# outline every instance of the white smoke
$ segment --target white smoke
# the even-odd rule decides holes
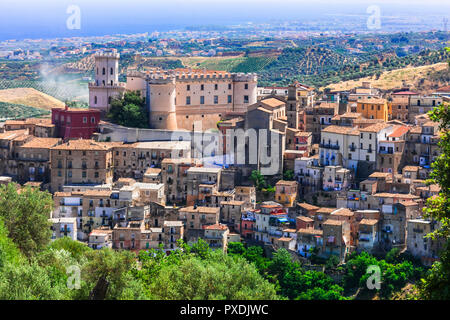
[[[88,91],[88,86],[87,82],[82,82],[81,78],[73,74],[62,72],[60,67],[56,67],[52,66],[47,63],[40,64],[40,85],[46,93],[62,101],[75,101],[84,103],[88,103],[89,98]]]

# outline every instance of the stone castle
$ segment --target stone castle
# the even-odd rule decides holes
[[[159,68],[154,68],[144,71],[128,71],[126,84],[119,82],[119,62],[120,56],[115,49],[112,52],[102,53],[95,56],[95,82],[89,84],[89,102],[90,108],[106,112],[110,106],[111,99],[119,96],[127,90],[139,92],[141,96],[146,98],[147,107],[149,111],[149,120],[150,128],[175,130],[180,129],[192,130],[194,122],[201,121],[203,130],[217,127],[217,122],[228,116],[245,114],[249,105],[255,104],[257,100],[257,74],[231,73],[223,71],[214,71],[203,69],[185,69],[163,70]]]

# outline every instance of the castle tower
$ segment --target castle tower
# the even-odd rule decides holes
[[[175,130],[177,129],[176,110],[176,91],[175,76],[172,75],[167,77],[157,76],[147,79],[148,88],[147,95],[150,101],[149,106],[150,127],[154,129],[162,129]]]
[[[102,111],[104,113],[109,109],[112,98],[120,96],[120,94],[124,92],[125,86],[119,83],[119,64],[120,56],[114,48],[111,52],[105,52],[95,55],[95,82],[89,84],[89,104],[90,108]]]
[[[251,74],[236,73],[238,74],[232,74],[233,82],[233,101],[232,112],[247,112],[248,106],[257,103],[257,76],[255,73]]]
[[[286,107],[287,105],[286,111],[288,127],[291,128],[295,129],[299,129],[299,111],[298,109],[299,105],[297,95],[297,89],[295,84],[291,85],[289,85],[288,90],[288,97]]]

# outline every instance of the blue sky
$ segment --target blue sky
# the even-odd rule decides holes
[[[142,32],[151,31],[157,28],[165,29],[189,25],[210,24],[227,24],[247,22],[260,22],[278,20],[295,20],[320,18],[325,14],[364,14],[367,7],[371,5],[379,5],[382,11],[382,15],[412,15],[442,14],[450,12],[450,1],[442,0],[429,0],[425,1],[409,0],[340,0],[228,0],[77,0],[0,0],[0,39],[9,38],[67,36]],[[69,32],[66,27],[66,21],[69,16],[66,12],[68,6],[73,4],[80,6],[82,21],[82,30]]]

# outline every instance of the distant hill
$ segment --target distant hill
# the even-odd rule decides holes
[[[365,77],[357,80],[353,80],[331,84],[325,87],[335,90],[346,90],[360,86],[361,86],[363,81],[372,83],[372,86],[378,88],[385,90],[390,90],[407,86],[412,90],[417,90],[423,92],[430,92],[439,87],[446,85],[450,82],[450,72],[448,63],[437,63],[437,64],[415,67],[409,67],[383,72],[379,77],[375,76]]]
[[[51,96],[32,88],[14,88],[10,89],[0,90],[0,102],[23,105],[45,110],[50,110],[55,107],[64,107],[64,103],[61,101]],[[4,117],[1,113],[0,117]]]
[[[290,48],[284,49],[282,54],[275,60],[264,67],[260,74],[260,81],[261,85],[286,85],[296,80],[318,88],[343,81],[355,80],[375,75],[378,76],[387,71],[411,67],[415,67],[434,64],[446,61],[450,58],[450,54],[444,50],[425,50],[417,54],[398,57],[395,52],[352,54],[348,53],[315,46],[304,48]]]

